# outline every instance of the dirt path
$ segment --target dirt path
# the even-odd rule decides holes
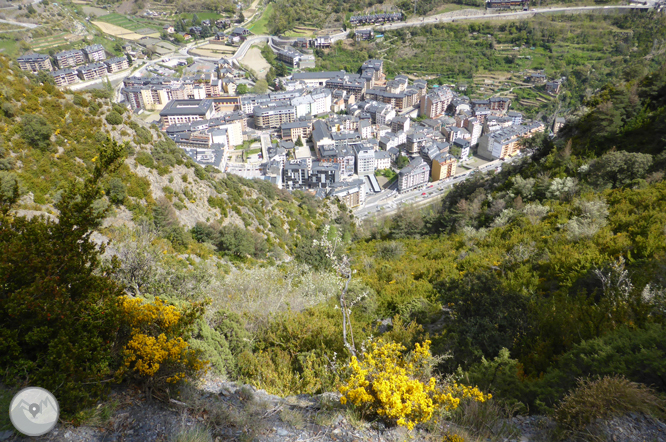
[[[267,73],[270,68],[269,64],[264,58],[261,54],[260,48],[256,47],[251,47],[240,62],[254,71],[259,79],[265,79]]]

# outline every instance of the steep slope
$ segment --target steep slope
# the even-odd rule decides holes
[[[15,63],[3,57],[0,66],[6,75],[0,80],[1,107],[0,124],[0,176],[6,190],[15,178],[20,182],[23,208],[53,213],[53,203],[57,202],[68,182],[86,175],[96,159],[98,145],[109,137],[125,145],[128,153],[124,166],[105,181],[106,199],[99,204],[114,204],[114,214],[106,222],[107,227],[128,224],[153,223],[181,250],[193,241],[187,232],[198,223],[202,225],[215,224],[214,230],[226,226],[238,226],[258,237],[266,237],[269,252],[276,257],[295,248],[303,238],[308,238],[327,220],[342,218],[350,225],[346,209],[335,202],[317,200],[309,194],[282,192],[269,183],[228,176],[210,167],[205,169],[197,165],[165,135],[149,127],[121,107],[110,102],[110,92],[105,90],[71,94],[60,92],[43,74],[38,77],[19,71]]]

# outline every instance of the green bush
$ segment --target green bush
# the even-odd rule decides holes
[[[152,156],[147,152],[145,151],[141,151],[136,155],[135,159],[137,163],[142,165],[148,168],[153,168],[155,167],[155,163]]]
[[[127,189],[125,185],[120,178],[115,177],[110,180],[108,185],[106,189],[106,194],[112,204],[119,205],[123,203],[127,195]]]
[[[23,116],[21,121],[22,129],[22,138],[31,146],[41,150],[46,150],[51,146],[50,138],[54,131],[52,127],[45,118],[40,115],[35,115],[29,114]]]
[[[123,123],[123,119],[120,113],[119,113],[115,111],[112,111],[107,114],[105,118],[108,123],[112,125],[118,125]]]

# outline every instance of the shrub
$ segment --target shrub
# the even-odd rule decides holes
[[[204,369],[206,362],[199,360],[199,352],[192,349],[183,337],[188,337],[193,324],[203,313],[203,305],[198,303],[186,305],[182,308],[167,304],[157,297],[151,303],[139,298],[131,298],[124,296],[120,301],[120,307],[126,326],[130,329],[129,340],[123,349],[123,366],[116,372],[119,378],[127,374],[136,378],[145,385],[148,391],[181,381]]]
[[[127,189],[125,185],[120,178],[115,177],[110,180],[106,190],[106,193],[111,203],[118,205],[123,203],[126,197],[127,193]]]
[[[144,166],[148,168],[154,168],[155,164],[153,158],[149,153],[144,151],[140,151],[136,156],[135,160],[139,164]]]
[[[631,412],[639,412],[663,416],[666,410],[664,402],[649,388],[641,384],[632,382],[621,376],[614,375],[592,380],[580,380],[578,386],[567,395],[556,409],[555,420],[568,432],[575,432],[581,430],[598,419],[602,419]]]
[[[430,375],[432,366],[435,362],[430,352],[430,341],[426,341],[421,345],[417,343],[413,352],[407,355],[403,354],[405,347],[397,343],[379,341],[372,344],[372,349],[360,362],[354,355],[349,365],[351,374],[346,383],[340,387],[342,403],[350,402],[361,409],[362,413],[376,415],[388,423],[407,427],[411,430],[416,424],[429,421],[438,409],[449,411],[456,409],[462,399],[468,398],[482,402],[490,398],[477,389],[455,384],[438,385],[436,379]]]
[[[41,150],[47,150],[50,145],[50,138],[53,133],[53,128],[43,116],[29,114],[22,117],[22,138],[31,146]]]
[[[398,242],[393,241],[391,242],[383,242],[378,244],[376,254],[378,258],[388,260],[392,260],[399,259],[404,253],[404,249],[403,244]]]
[[[115,111],[112,111],[107,114],[105,118],[108,123],[112,125],[118,125],[123,123],[123,120],[122,115]]]

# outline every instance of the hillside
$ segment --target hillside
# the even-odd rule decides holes
[[[265,182],[240,179],[196,166],[174,143],[110,102],[106,90],[70,95],[58,90],[43,76],[24,75],[8,58],[0,57],[0,111],[0,330],[1,406],[28,381],[55,391],[63,412],[56,440],[233,440],[512,440],[652,440],[663,436],[666,407],[664,400],[666,221],[666,64],[648,61],[633,75],[625,75],[589,94],[556,137],[536,136],[527,141],[522,159],[506,164],[498,174],[480,174],[453,187],[436,211],[403,210],[391,218],[357,226],[344,206],[303,193],[285,193]],[[11,428],[4,417],[0,431]]]
[[[601,87],[640,76],[664,63],[665,20],[662,14],[637,12],[628,14],[540,15],[528,20],[482,21],[465,24],[441,24],[386,31],[382,39],[366,42],[351,42],[339,43],[332,49],[315,51],[318,69],[356,71],[367,58],[380,58],[385,60],[385,69],[389,75],[407,74],[426,79],[432,84],[447,84],[466,83],[466,94],[473,98],[504,96],[512,99],[512,109],[520,111],[531,117],[547,114],[574,112]],[[565,78],[563,85],[564,92],[555,97],[546,93],[544,85],[534,87],[525,79],[532,72],[544,72],[550,80]]]
[[[110,138],[126,146],[127,157],[119,170],[105,178],[103,185],[107,195],[103,203],[112,205],[111,216],[104,222],[107,227],[124,225],[131,228],[147,223],[152,224],[169,239],[174,249],[185,251],[196,242],[188,231],[197,225],[214,232],[220,229],[241,227],[248,234],[267,239],[265,246],[255,256],[282,259],[286,252],[292,252],[304,238],[309,239],[326,220],[333,220],[341,216],[346,229],[351,227],[346,210],[334,202],[316,200],[310,194],[281,192],[268,183],[224,175],[214,168],[204,169],[196,164],[163,133],[148,127],[120,106],[111,103],[105,90],[96,90],[89,94],[63,94],[50,83],[47,76],[27,77],[8,59],[3,58],[0,62],[5,73],[0,89],[3,95],[2,114],[2,147],[0,165],[3,184],[18,179],[21,191],[21,208],[55,213],[53,207],[70,181],[85,176],[97,157],[99,145]]]

